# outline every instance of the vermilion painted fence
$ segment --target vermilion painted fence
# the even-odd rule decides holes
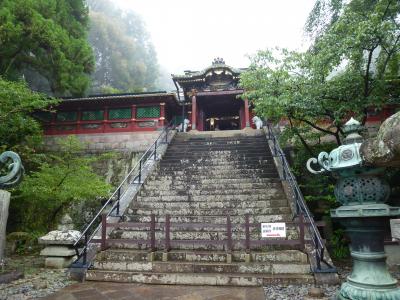
[[[299,235],[298,239],[285,239],[281,238],[261,239],[252,239],[250,233],[250,228],[260,228],[261,223],[250,223],[250,215],[245,215],[245,224],[235,224],[236,227],[244,228],[245,235],[245,239],[235,240],[232,237],[232,224],[230,216],[226,216],[226,224],[198,223],[172,223],[170,214],[165,216],[165,222],[160,222],[156,223],[154,213],[150,218],[150,222],[131,222],[107,223],[107,217],[103,214],[102,221],[102,230],[100,239],[93,239],[92,242],[101,244],[101,250],[105,250],[110,246],[117,243],[132,244],[150,244],[149,250],[154,251],[158,249],[168,251],[174,248],[175,245],[184,243],[191,244],[199,243],[213,245],[224,245],[227,251],[233,251],[235,241],[241,244],[247,253],[256,248],[269,245],[289,245],[300,250],[304,250],[307,242],[305,239],[305,226],[309,226],[309,222],[305,222],[303,214],[300,214],[297,221],[290,222],[286,222],[287,225],[298,226],[299,231]],[[194,240],[195,239],[179,240],[171,239],[171,231],[182,228],[189,229],[225,228],[227,239],[212,240],[208,239]],[[117,239],[107,238],[107,228],[124,228],[149,229],[149,237],[146,239]],[[164,238],[156,241],[156,228],[164,232]],[[158,248],[157,245],[163,245]]]

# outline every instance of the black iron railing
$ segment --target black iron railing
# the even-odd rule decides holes
[[[168,144],[169,142],[170,133],[173,127],[172,122],[171,122],[166,126],[165,126],[161,133],[155,141],[141,157],[134,167],[131,169],[127,175],[89,223],[84,228],[78,240],[75,242],[74,247],[76,252],[77,258],[74,265],[79,267],[88,268],[90,264],[88,261],[88,254],[89,246],[95,235],[98,234],[101,224],[101,218],[112,216],[113,217],[120,217],[120,202],[124,195],[132,185],[142,185],[143,173],[151,160],[157,160],[159,148],[162,144]]]
[[[286,181],[291,191],[296,211],[296,216],[303,215],[305,220],[309,225],[307,226],[312,242],[314,248],[316,265],[313,271],[316,272],[335,272],[336,270],[331,264],[327,262],[324,256],[325,245],[315,222],[305,202],[303,195],[291,170],[289,164],[276,136],[270,123],[267,123],[267,127],[268,131],[267,136],[268,140],[272,141],[272,145],[270,144],[271,151],[274,157],[280,158],[280,163],[282,180]],[[324,262],[325,268],[321,267]]]

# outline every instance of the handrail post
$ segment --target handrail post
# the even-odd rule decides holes
[[[165,218],[165,244],[164,249],[165,247],[165,252],[171,251],[170,250],[170,216],[168,213]]]
[[[318,240],[316,234],[314,234],[314,239],[315,249],[316,259],[317,269],[320,270],[321,268],[321,263],[319,249],[319,245]]]
[[[281,160],[282,170],[283,180],[286,180],[287,174],[286,176],[286,171],[284,159],[283,152],[281,155]]]
[[[229,215],[227,215],[227,224],[226,222],[227,228],[227,249],[229,252],[233,251],[232,233],[232,227],[231,220]]]
[[[155,250],[155,214],[151,214],[150,231],[150,242],[151,252],[154,252]]]
[[[249,214],[246,214],[245,217],[245,243],[246,253],[249,254],[250,252],[250,229]]]
[[[302,250],[306,249],[305,248],[305,231],[304,216],[302,212],[299,216],[299,223],[300,245]]]
[[[101,235],[101,251],[104,251],[106,248],[106,233],[107,227],[106,229],[107,223],[107,216],[106,214],[102,214],[101,221],[102,226]]]
[[[88,239],[88,232],[85,232],[84,236],[85,244],[84,242],[83,258],[83,265],[85,266],[87,263],[87,255]]]
[[[155,144],[154,148],[155,146],[154,153],[154,162],[156,160],[157,156],[157,140],[156,139]]]
[[[141,178],[142,164],[142,160],[140,160],[139,165],[139,170],[138,181],[139,179],[138,183],[140,184],[141,182]]]

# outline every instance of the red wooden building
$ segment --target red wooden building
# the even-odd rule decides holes
[[[55,113],[39,113],[35,115],[44,123],[45,135],[82,134],[124,132],[154,131],[172,121],[177,125],[182,122],[183,116],[191,121],[189,128],[193,130],[218,130],[241,129],[250,126],[250,115],[248,101],[238,98],[244,92],[238,85],[240,74],[244,69],[235,69],[226,65],[222,59],[216,59],[211,66],[202,71],[186,71],[184,75],[173,75],[173,80],[177,88],[177,92],[160,92],[96,95],[78,98],[64,98],[57,107]]]
[[[76,98],[64,98],[57,107],[55,113],[40,113],[36,116],[43,121],[46,135],[82,134],[155,131],[172,121],[177,126],[185,117],[191,122],[189,129],[203,131],[243,129],[251,126],[252,110],[247,100],[239,98],[243,91],[239,86],[240,74],[246,69],[236,69],[226,65],[223,59],[218,58],[213,61],[212,65],[201,71],[187,71],[182,75],[172,75],[172,79],[178,92],[159,92],[98,95]],[[388,106],[379,111],[372,109],[368,112],[367,127],[375,127],[396,111],[396,107]]]

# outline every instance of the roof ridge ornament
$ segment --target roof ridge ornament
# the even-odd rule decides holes
[[[223,58],[217,57],[218,58],[214,58],[214,61],[213,59],[212,65],[221,65],[221,64],[225,65],[225,62]]]

